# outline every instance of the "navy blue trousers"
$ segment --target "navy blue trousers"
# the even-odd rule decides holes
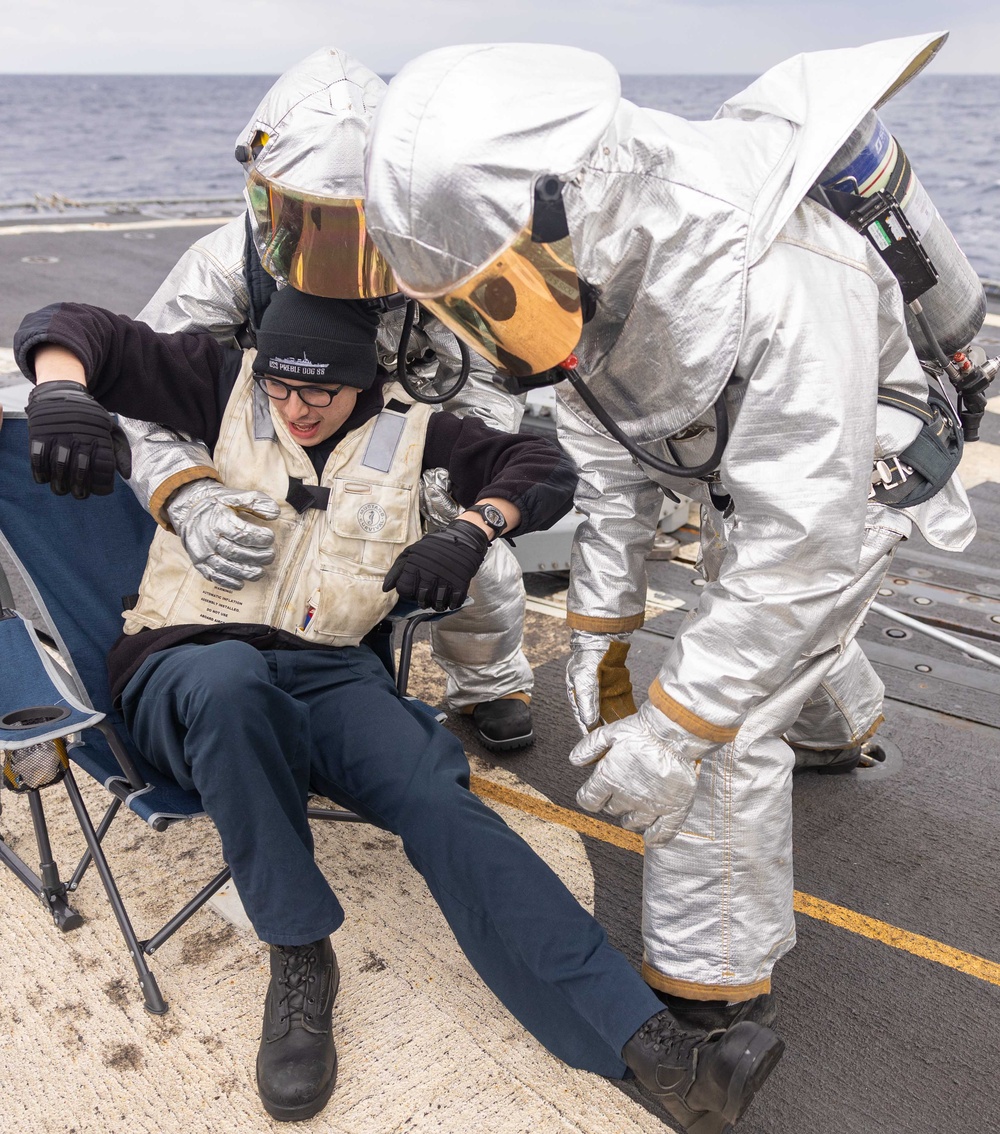
[[[594,920],[534,851],[469,790],[469,767],[459,741],[430,717],[399,697],[383,665],[366,646],[329,651],[261,651],[237,641],[208,645],[183,645],[150,656],[130,682],[122,700],[128,728],[147,759],[186,788],[197,790],[217,827],[240,897],[260,939],[275,944],[304,944],[333,933],[344,921],[343,909],[315,862],[306,808],[310,788],[399,836],[410,862],[421,873],[471,964],[513,1015],[554,1054],[571,1065],[616,1078],[626,1073],[620,1054],[626,1042],[662,1005]]]

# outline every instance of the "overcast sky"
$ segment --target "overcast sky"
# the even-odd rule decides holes
[[[571,44],[601,52],[624,73],[757,73],[799,51],[849,45],[946,28],[953,34],[933,67],[940,72],[1000,72],[1000,4],[993,0],[774,0],[770,3],[673,3],[666,0],[359,0],[351,5],[342,0],[24,0],[0,2],[0,72],[203,73],[276,74],[317,47],[328,44],[345,48],[376,71],[388,74],[419,53],[445,44],[513,40]]]

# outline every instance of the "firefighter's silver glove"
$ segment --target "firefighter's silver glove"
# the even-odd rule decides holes
[[[699,749],[705,744],[685,733],[695,744],[687,743],[682,737],[682,730],[647,701],[634,716],[601,727],[590,733],[574,747],[569,758],[574,765],[585,766],[597,762],[597,767],[577,793],[577,802],[585,810],[596,812],[603,810],[620,819],[622,826],[643,834],[646,845],[650,847],[666,845],[679,831],[693,804],[699,773]]]
[[[624,719],[636,712],[629,672],[626,663],[631,637],[630,633],[597,633],[575,630],[571,634],[571,655],[567,664],[566,679],[567,695],[572,712],[582,733],[587,733],[600,725]]]
[[[274,500],[262,492],[231,489],[216,481],[207,478],[194,481],[176,490],[164,507],[172,527],[181,540],[194,566],[208,580],[230,590],[242,589],[244,582],[262,578],[264,567],[274,560],[274,531],[243,516],[252,516],[269,521],[278,518],[280,508]]]

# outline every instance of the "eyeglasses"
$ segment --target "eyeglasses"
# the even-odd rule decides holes
[[[275,400],[287,400],[293,392],[298,395],[302,402],[314,408],[324,408],[329,406],[333,400],[345,387],[340,386],[335,389],[325,387],[307,386],[292,386],[274,377],[254,375],[253,380],[268,397]]]

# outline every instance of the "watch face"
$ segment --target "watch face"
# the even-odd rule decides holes
[[[485,521],[491,526],[499,532],[503,530],[508,524],[503,514],[499,509],[492,505],[487,504],[481,507],[480,513]]]

